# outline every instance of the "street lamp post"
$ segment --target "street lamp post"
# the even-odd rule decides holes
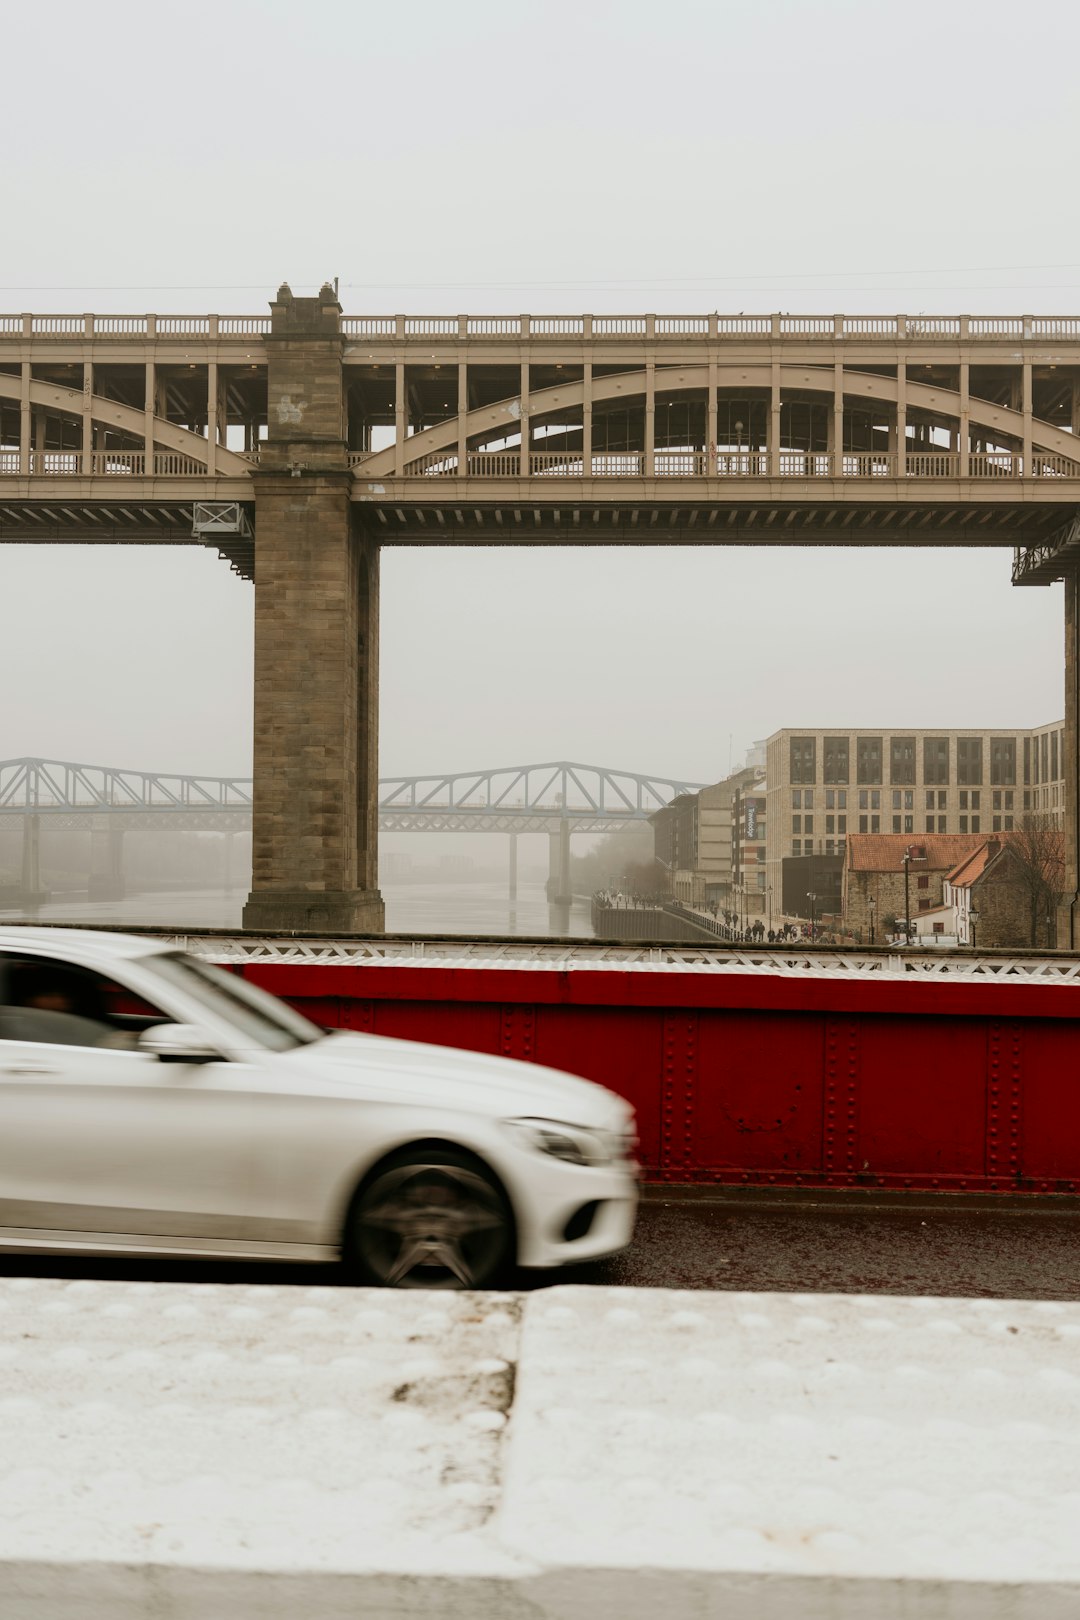
[[[772,886],[768,885],[766,890],[768,914],[768,932],[772,934]]]
[[[911,851],[909,847],[902,856],[904,871],[905,923],[905,946],[909,946],[911,938],[910,896],[909,883],[909,872],[911,856]]]
[[[870,897],[868,904],[869,916],[869,943],[872,947],[875,942],[875,920],[876,902],[874,897]]]
[[[976,908],[971,908],[969,912],[969,917],[971,925],[971,944],[973,952],[976,950],[976,926],[979,920],[980,914]]]
[[[815,936],[815,903],[818,897],[815,892],[810,892],[807,897],[810,903],[810,937],[812,942]]]

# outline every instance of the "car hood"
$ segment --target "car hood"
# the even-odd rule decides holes
[[[337,1094],[345,1086],[397,1102],[428,1103],[491,1115],[539,1117],[613,1130],[623,1130],[632,1118],[631,1106],[602,1086],[554,1069],[471,1051],[365,1034],[333,1032],[314,1045],[294,1049],[284,1060],[303,1070],[310,1086],[318,1090],[320,1081]]]

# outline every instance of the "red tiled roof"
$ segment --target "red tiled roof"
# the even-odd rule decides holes
[[[945,880],[955,887],[964,887],[969,886],[982,876],[990,862],[999,854],[1002,846],[1000,834],[988,839],[984,839],[980,847],[970,852],[947,874]]]
[[[986,842],[987,834],[878,834],[848,833],[846,859],[849,871],[886,872],[903,872],[903,855],[911,848],[913,856],[922,856],[926,859],[912,859],[912,871],[924,873],[931,870],[949,873],[968,856]]]

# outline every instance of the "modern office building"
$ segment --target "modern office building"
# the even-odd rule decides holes
[[[767,739],[766,884],[777,894],[784,893],[784,862],[812,855],[842,870],[848,833],[919,835],[979,834],[1008,831],[1026,811],[1050,814],[1061,824],[1064,817],[1064,768],[1063,721],[1029,730],[782,728]]]

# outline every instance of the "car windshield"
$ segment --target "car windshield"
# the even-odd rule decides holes
[[[143,958],[144,964],[148,969],[199,1000],[211,1012],[229,1023],[243,1037],[273,1051],[283,1051],[315,1042],[323,1037],[323,1031],[284,1003],[234,974],[192,956],[181,953],[163,953]]]

